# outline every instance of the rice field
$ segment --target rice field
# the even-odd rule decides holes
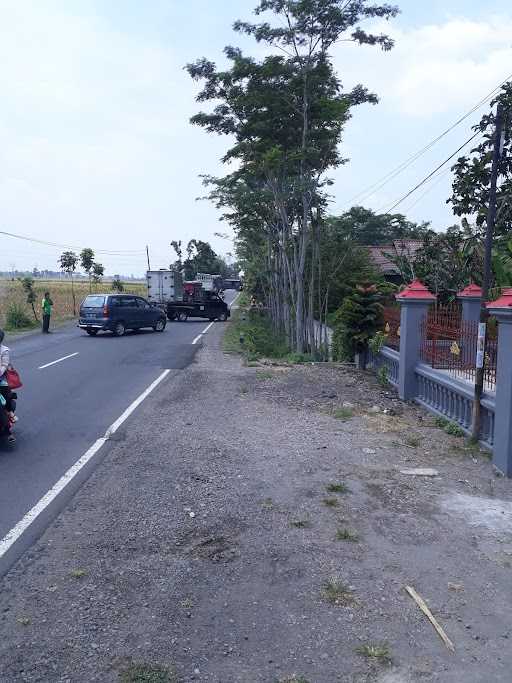
[[[54,304],[52,318],[55,323],[73,318],[73,300],[71,282],[58,280],[34,280],[34,288],[37,294],[35,309],[38,317],[41,318],[41,301],[45,291],[49,291]],[[21,309],[35,327],[36,323],[31,306],[27,304],[26,297],[20,282],[6,279],[1,279],[0,284],[0,327],[11,329],[7,324],[7,314],[10,306],[15,305]],[[81,302],[90,291],[88,282],[80,281],[74,283],[74,287],[77,311]],[[125,292],[145,296],[147,292],[145,282],[125,283]],[[105,281],[97,285],[92,285],[92,292],[112,292],[111,282]]]

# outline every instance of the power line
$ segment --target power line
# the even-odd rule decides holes
[[[481,135],[481,131],[478,130],[456,150],[421,181],[401,198],[393,204],[390,208],[385,211],[385,213],[390,213],[417,190],[427,182],[468,144],[478,136]],[[384,207],[379,209],[377,213],[381,213]]]
[[[406,214],[419,203],[422,199],[450,173],[451,169],[452,168],[448,167],[438,175],[434,182],[430,183],[426,190],[417,197],[413,202],[403,209],[403,212]],[[434,176],[433,178],[430,180],[434,180]]]
[[[384,187],[389,182],[395,178],[425,153],[430,150],[433,146],[465,120],[484,104],[491,99],[498,90],[506,83],[512,79],[512,74],[511,74],[501,82],[465,114],[425,146],[367,188],[353,197],[353,198],[343,205],[344,208],[349,205],[353,205],[353,202],[360,199],[364,201]]]
[[[84,247],[71,246],[24,236],[0,230],[0,235],[4,235],[9,237],[43,245],[48,246],[66,249],[71,249],[80,250]],[[94,250],[96,253],[114,256],[116,255],[121,256],[145,254],[144,250],[129,250],[125,251],[119,250],[101,250]]]

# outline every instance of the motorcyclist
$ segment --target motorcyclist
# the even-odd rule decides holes
[[[6,372],[10,365],[10,351],[8,347],[3,344],[5,335],[4,331],[0,328],[0,404],[0,435],[7,435],[9,442],[14,442],[15,438],[10,429],[11,425],[14,420],[13,413],[13,403],[12,394],[6,378]]]

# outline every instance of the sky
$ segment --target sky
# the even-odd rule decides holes
[[[189,118],[201,108],[194,100],[199,88],[182,68],[202,55],[221,63],[224,45],[239,45],[256,55],[260,50],[247,38],[241,38],[231,29],[234,19],[250,19],[255,0],[0,0],[0,230],[77,249],[92,247],[109,274],[142,275],[146,268],[145,246],[149,245],[151,268],[167,267],[173,257],[169,242],[194,238],[210,241],[219,254],[232,252],[232,241],[214,235],[229,232],[211,203],[197,200],[204,192],[199,175],[225,173],[220,160],[230,141],[189,125]],[[471,128],[489,105],[485,105],[403,172],[370,196],[365,191],[437,136],[512,73],[512,10],[509,0],[432,0],[428,2],[401,0],[401,14],[383,27],[397,42],[392,52],[340,42],[333,51],[333,60],[346,90],[361,82],[379,96],[379,104],[356,107],[343,135],[342,152],[351,161],[333,173],[331,213],[341,213],[357,203],[384,212],[467,139]],[[450,193],[450,175],[448,171],[396,208],[415,221],[428,221],[440,230],[455,222],[446,200]],[[0,235],[0,269],[56,269],[61,249]]]

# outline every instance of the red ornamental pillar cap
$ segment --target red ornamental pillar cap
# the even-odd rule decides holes
[[[418,300],[428,302],[434,301],[438,298],[428,290],[428,289],[420,280],[416,279],[406,287],[403,291],[396,295],[396,299],[399,301],[410,300]]]
[[[502,294],[497,300],[486,303],[486,307],[492,309],[497,308],[506,309],[512,307],[512,288],[508,288],[503,290]]]
[[[482,288],[474,283],[471,283],[458,293],[457,296],[459,298],[471,297],[476,298],[481,298],[482,294]]]

